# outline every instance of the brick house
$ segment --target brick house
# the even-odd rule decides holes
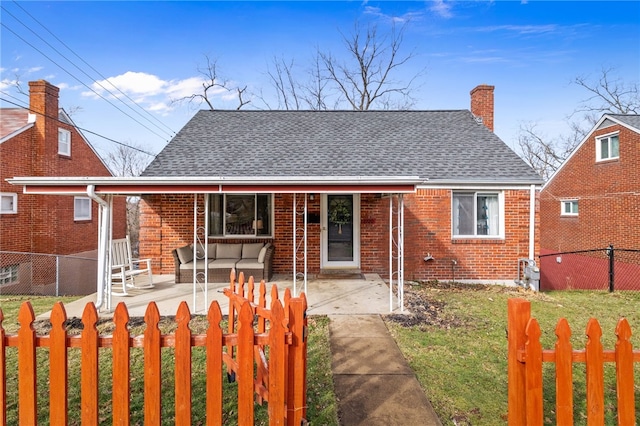
[[[617,248],[640,249],[640,148],[640,115],[604,114],[588,134],[542,188],[540,195],[541,223],[541,254],[578,251],[605,248],[612,244]],[[563,266],[554,260],[553,262],[545,262],[545,268],[541,268],[542,278],[547,281],[549,288],[565,288],[565,284],[553,283],[552,277],[563,279],[570,271],[560,271],[570,263],[565,256]],[[589,264],[597,261],[592,258]]]
[[[376,273],[386,277],[401,270],[405,279],[514,283],[520,258],[531,258],[538,249],[538,213],[535,206],[536,188],[543,183],[538,175],[493,133],[494,86],[481,85],[471,91],[471,110],[439,111],[200,111],[192,118],[141,175],[148,179],[182,179],[182,184],[207,179],[215,185],[204,196],[210,208],[209,241],[267,241],[276,246],[274,270],[287,275],[304,267],[297,264],[304,244],[309,275],[338,270]],[[142,196],[140,240],[141,256],[153,258],[156,272],[172,273],[174,266],[171,250],[194,240],[194,194],[170,191]],[[255,207],[238,228],[230,223],[239,202]],[[396,270],[392,265],[400,254],[404,262]],[[395,242],[403,240],[402,254]],[[292,221],[297,207],[297,225]],[[296,235],[304,225],[305,235]]]
[[[22,189],[10,184],[5,179],[20,176],[47,177],[82,176],[112,176],[109,170],[64,110],[59,107],[59,88],[41,79],[29,83],[29,108],[1,108],[0,113],[0,236],[0,251],[64,255],[77,254],[95,257],[98,233],[97,207],[86,193],[73,196],[33,195],[22,193]],[[126,229],[124,199],[116,201],[114,223],[114,237],[123,237]],[[18,266],[4,259],[2,267],[4,291],[13,283],[19,282]]]
[[[404,280],[446,280],[514,284],[520,258],[533,258],[539,249],[539,212],[536,206],[537,191],[542,183],[541,177],[493,133],[494,111],[494,86],[481,85],[471,91],[471,110],[413,111],[198,111],[138,178],[59,178],[45,180],[26,177],[9,180],[33,193],[81,194],[90,186],[96,195],[107,198],[116,195],[141,195],[140,257],[151,258],[154,274],[173,274],[175,266],[172,250],[198,241],[221,242],[269,242],[275,246],[274,273],[305,277],[327,272],[376,273],[396,281],[399,289]]]

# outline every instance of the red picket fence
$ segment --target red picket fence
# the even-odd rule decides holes
[[[558,338],[554,350],[543,350],[540,341],[541,332],[537,320],[531,317],[530,302],[522,299],[509,299],[508,304],[508,425],[542,425],[544,417],[543,408],[543,362],[554,363],[556,378],[556,399],[555,404],[557,425],[573,425],[573,363],[586,363],[586,389],[587,425],[603,425],[605,420],[604,385],[604,363],[615,363],[616,375],[617,416],[619,425],[636,425],[636,418],[634,388],[634,363],[640,363],[640,350],[633,350],[630,340],[631,330],[626,319],[621,319],[616,326],[617,343],[614,350],[604,350],[601,341],[602,331],[597,319],[590,319],[586,328],[587,342],[584,350],[574,350],[570,342],[571,331],[568,322],[563,318],[559,321],[555,332]]]
[[[144,319],[146,327],[142,336],[131,336],[127,326],[130,319],[125,304],[119,303],[113,317],[115,329],[112,335],[99,335],[96,326],[99,317],[93,303],[87,304],[82,317],[83,329],[80,335],[69,335],[65,328],[66,314],[62,303],[55,304],[50,317],[52,327],[49,335],[37,335],[33,329],[34,313],[29,301],[22,304],[18,317],[20,327],[16,335],[7,335],[2,327],[3,315],[0,309],[0,426],[7,426],[7,392],[6,347],[16,347],[18,352],[18,416],[20,424],[37,424],[38,408],[37,393],[37,348],[49,348],[49,425],[66,425],[68,421],[69,377],[68,348],[80,348],[80,364],[81,421],[83,425],[99,425],[99,350],[112,350],[112,410],[113,424],[129,426],[131,393],[131,348],[142,348],[144,360],[144,425],[161,425],[161,354],[163,348],[173,348],[175,383],[175,425],[191,425],[193,398],[204,397],[206,401],[206,425],[219,425],[223,424],[223,365],[238,384],[238,425],[254,425],[254,400],[260,403],[267,400],[270,425],[299,425],[306,422],[306,312],[307,304],[304,294],[294,299],[287,290],[283,303],[278,298],[277,286],[272,286],[270,309],[266,305],[266,289],[264,281],[260,283],[260,301],[253,303],[253,277],[249,281],[249,291],[244,295],[244,279],[241,273],[238,285],[232,277],[230,288],[224,290],[230,299],[229,330],[225,334],[221,327],[222,315],[219,303],[212,302],[207,314],[208,326],[206,334],[192,334],[189,325],[191,317],[186,301],[181,303],[175,317],[177,328],[174,334],[162,335],[159,328],[160,314],[154,301],[148,304]],[[206,395],[192,395],[192,351],[194,347],[206,347]]]

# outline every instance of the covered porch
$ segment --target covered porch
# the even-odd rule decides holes
[[[363,274],[358,278],[339,279],[335,278],[314,277],[307,280],[307,289],[308,315],[335,315],[346,314],[350,315],[385,314],[390,313],[390,303],[394,307],[391,312],[397,313],[401,311],[396,294],[390,293],[388,284],[378,274]],[[208,285],[207,298],[201,292],[194,300],[192,283],[175,283],[174,275],[154,275],[154,289],[131,289],[128,296],[113,296],[112,302],[114,308],[119,302],[124,302],[131,317],[143,317],[149,303],[153,301],[157,304],[160,314],[164,316],[175,315],[181,301],[186,301],[192,314],[204,314],[213,301],[218,301],[223,313],[228,311],[228,299],[221,291],[230,284],[212,283]],[[81,317],[87,303],[97,301],[97,294],[93,293],[64,306],[68,317]],[[294,292],[294,283],[290,275],[277,274],[266,284],[269,291],[272,285],[277,285],[281,298],[287,288]],[[111,317],[113,310],[100,312],[101,317]],[[49,313],[44,313],[40,318],[48,318]],[[255,294],[258,299],[257,284]]]

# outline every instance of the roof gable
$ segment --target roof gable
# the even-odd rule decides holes
[[[437,111],[218,111],[201,110],[189,121],[145,170],[142,176],[151,177],[172,176],[219,176],[236,177],[249,175],[271,177],[338,176],[365,176],[384,177],[417,176],[424,180],[450,182],[541,183],[540,176],[484,125],[478,124],[469,110]]]

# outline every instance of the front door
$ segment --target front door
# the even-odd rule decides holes
[[[327,269],[356,268],[360,268],[360,199],[359,194],[324,194],[322,198],[322,218],[321,222],[322,230],[322,267]]]

